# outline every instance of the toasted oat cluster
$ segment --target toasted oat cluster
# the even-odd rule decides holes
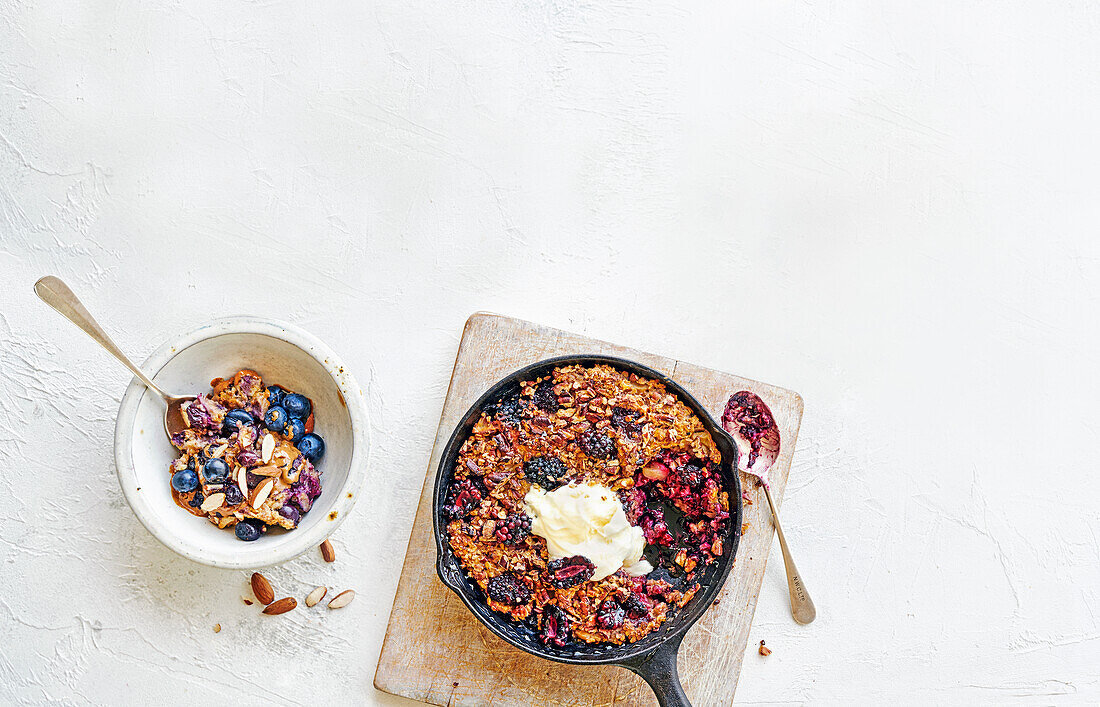
[[[698,592],[697,571],[721,556],[729,521],[729,499],[719,473],[721,454],[699,418],[660,383],[604,365],[556,367],[550,376],[522,383],[518,393],[486,406],[460,451],[446,505],[448,541],[469,576],[482,587],[490,607],[532,627],[545,645],[563,647],[572,642],[621,644],[637,641],[660,626],[674,609],[682,607]],[[582,556],[550,560],[545,540],[530,533],[531,521],[524,512],[524,497],[534,483],[548,491],[570,482],[599,484],[618,493],[629,523],[642,529],[654,570],[645,576],[631,577],[623,570],[594,581],[591,561]]]
[[[210,395],[201,394],[183,407],[188,428],[172,437],[172,444],[181,453],[170,465],[172,493],[177,504],[192,514],[203,517],[222,528],[234,526],[238,539],[249,541],[257,539],[272,525],[293,530],[321,492],[320,472],[315,465],[324,454],[324,442],[314,431],[312,403],[308,398],[276,386],[266,387],[259,373],[244,368],[229,379],[214,378]]]

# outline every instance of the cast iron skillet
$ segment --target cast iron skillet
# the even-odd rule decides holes
[[[434,531],[438,554],[437,571],[443,583],[456,593],[481,623],[507,642],[537,657],[570,664],[609,664],[624,667],[640,675],[652,687],[662,707],[690,707],[677,673],[677,653],[684,635],[713,603],[732,568],[738,545],[742,520],[741,489],[737,471],[735,443],[699,403],[676,382],[652,369],[625,359],[599,355],[575,355],[544,360],[516,371],[490,388],[469,409],[455,430],[442,454],[435,485],[433,512]],[[532,628],[491,610],[477,582],[467,577],[449,545],[442,513],[458,453],[485,406],[518,389],[520,382],[547,375],[556,367],[574,364],[586,365],[604,364],[661,382],[697,415],[713,438],[722,456],[720,471],[730,502],[730,519],[722,557],[701,571],[699,591],[685,607],[670,616],[660,628],[633,644],[590,646],[572,644],[564,648],[548,647],[541,644]]]

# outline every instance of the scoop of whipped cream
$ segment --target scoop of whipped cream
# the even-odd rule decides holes
[[[645,575],[654,569],[642,556],[645,546],[644,534],[640,528],[632,526],[627,519],[617,494],[609,488],[594,484],[570,484],[548,492],[534,485],[524,498],[524,510],[532,519],[532,533],[545,538],[551,559],[559,559],[582,555],[595,565],[593,580],[602,579],[623,568],[632,576]]]

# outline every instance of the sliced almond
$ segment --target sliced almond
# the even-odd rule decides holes
[[[346,590],[337,595],[329,602],[328,607],[330,609],[337,609],[342,608],[351,603],[355,596],[355,592],[352,590]]]
[[[237,483],[243,497],[248,499],[249,493],[247,485],[247,470],[243,467],[238,467],[236,474]]]
[[[297,607],[297,601],[292,597],[285,597],[270,604],[263,609],[262,613],[269,615],[277,615],[285,613]]]
[[[251,575],[251,585],[253,592],[257,599],[261,604],[268,605],[274,601],[275,597],[272,586],[268,580],[261,574],[257,572]]]
[[[213,511],[224,505],[226,497],[224,493],[215,493],[206,498],[201,505],[201,511],[208,513]]]
[[[321,543],[320,548],[321,553],[325,562],[332,563],[335,559],[335,553],[334,548],[330,541],[327,539]]]
[[[262,461],[266,464],[270,462],[275,448],[275,438],[269,433],[264,436],[261,445],[261,455]]]
[[[276,477],[280,475],[281,471],[277,466],[270,465],[250,469],[251,473],[262,476],[272,477]]]
[[[266,478],[258,484],[254,490],[252,498],[250,503],[253,509],[259,509],[268,498],[272,491],[275,483],[274,479]]]
[[[216,458],[220,458],[228,448],[228,444],[222,444],[216,448],[211,452],[211,456]]]
[[[312,607],[322,601],[327,593],[327,587],[320,586],[311,591],[310,593],[305,599],[305,603],[307,607]]]
[[[238,442],[241,447],[246,447],[251,446],[253,439],[253,432],[251,426],[242,426],[238,434]]]

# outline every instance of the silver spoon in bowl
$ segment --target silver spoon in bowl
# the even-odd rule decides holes
[[[780,434],[772,412],[760,397],[749,391],[739,391],[730,397],[722,417],[722,425],[733,438],[738,448],[738,469],[755,477],[764,490],[783,554],[788,584],[792,615],[799,624],[808,624],[816,618],[816,609],[806,590],[792,558],[780,523],[777,509],[770,492],[767,473],[778,457],[780,448]]]
[[[122,353],[66,284],[56,276],[46,276],[38,280],[34,286],[35,293],[47,304],[80,328],[127,367],[132,373],[165,402],[164,428],[169,438],[189,426],[182,409],[183,404],[195,399],[195,396],[172,396],[162,390]]]

